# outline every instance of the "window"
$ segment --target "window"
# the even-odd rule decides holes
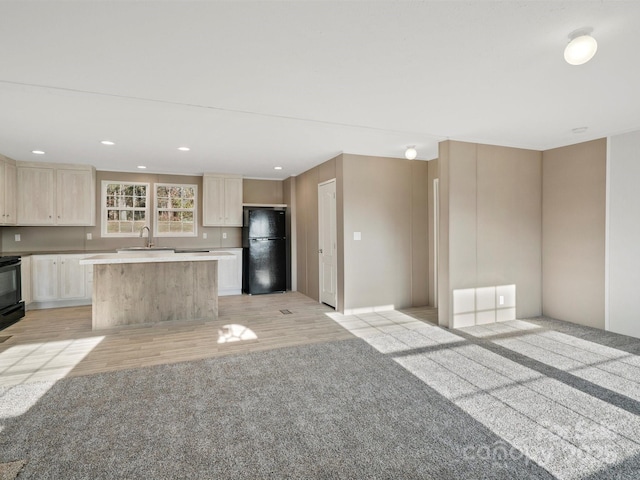
[[[149,224],[149,184],[136,182],[102,181],[102,236],[107,237],[111,236],[128,237],[138,236],[141,228]]]
[[[181,236],[196,236],[197,200],[197,185],[163,184],[155,184],[155,223],[154,235],[159,237],[164,236],[170,237]]]

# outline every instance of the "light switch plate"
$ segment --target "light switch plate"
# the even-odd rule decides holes
[[[361,239],[361,232],[354,232],[353,235],[354,240],[356,241],[360,241]]]
[[[207,239],[207,235],[208,236],[206,232],[203,232],[202,237],[203,239]]]
[[[92,233],[87,233],[86,235],[86,239],[88,240],[92,240]]]
[[[225,232],[222,233],[222,238],[225,239],[227,239],[227,233]]]
[[[21,240],[21,235],[19,234],[15,234],[15,242],[20,242]]]

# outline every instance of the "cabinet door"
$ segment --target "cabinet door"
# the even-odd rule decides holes
[[[32,297],[33,301],[46,301],[58,299],[58,256],[42,255],[36,255],[32,257]]]
[[[59,225],[92,225],[92,212],[94,204],[94,195],[92,172],[87,170],[61,169],[56,170],[56,198],[57,202],[56,223]]]
[[[224,182],[225,186],[224,205],[224,225],[229,226],[242,226],[243,220],[243,206],[242,208],[243,199],[242,178],[225,178]]]
[[[218,260],[218,295],[228,295],[241,294],[242,286],[242,249],[229,249],[228,252],[234,254],[234,258],[231,260]]]
[[[53,225],[55,221],[54,214],[54,190],[55,186],[54,169],[50,168],[28,167],[18,167],[18,187],[17,220],[19,225]]]
[[[203,176],[203,226],[219,226],[224,225],[224,177],[208,176]]]
[[[59,286],[60,299],[65,299],[86,298],[85,266],[78,264],[83,255],[61,255],[59,258],[59,277],[60,281]]]
[[[8,224],[16,224],[17,220],[17,213],[16,209],[17,201],[17,167],[11,163],[5,163],[5,176],[4,183],[5,189],[4,202],[3,223]],[[0,180],[0,185],[4,184]]]

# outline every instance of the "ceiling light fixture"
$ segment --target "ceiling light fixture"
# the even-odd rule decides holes
[[[140,169],[146,169],[147,167],[143,165],[138,165],[137,168]]]
[[[573,128],[572,131],[573,134],[581,134],[586,133],[586,132],[588,129],[588,127],[584,126],[582,127]]]
[[[32,153],[38,155],[44,155],[45,153],[44,151],[40,150],[32,150]]]
[[[190,151],[190,148],[188,147],[178,147],[178,150],[186,152],[186,151]]]
[[[99,142],[104,145],[108,145],[110,146],[115,145],[115,143],[111,141],[107,140],[102,140],[104,141]]]
[[[281,166],[276,166],[275,165],[274,170],[281,170],[284,168]]]
[[[565,48],[564,53],[564,60],[571,65],[581,65],[586,63],[593,58],[597,50],[597,41],[590,34],[593,29],[585,29],[587,28],[573,31],[569,36],[570,41]]]
[[[405,157],[409,160],[414,160],[417,156],[417,151],[414,144],[410,146],[408,146],[405,152]]]

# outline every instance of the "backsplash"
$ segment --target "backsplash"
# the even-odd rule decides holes
[[[26,252],[114,250],[118,248],[130,246],[144,246],[145,238],[132,237],[122,238],[103,238],[95,233],[95,227],[57,227],[53,226],[35,227],[16,227],[6,226],[0,228],[1,235],[0,244],[2,253]],[[154,244],[158,246],[173,246],[183,248],[233,248],[242,246],[242,227],[205,227],[199,226],[198,237],[168,237],[154,238]],[[87,233],[91,233],[92,239],[87,241]],[[16,241],[16,235],[20,235],[20,241]],[[202,238],[205,233],[207,238]]]

